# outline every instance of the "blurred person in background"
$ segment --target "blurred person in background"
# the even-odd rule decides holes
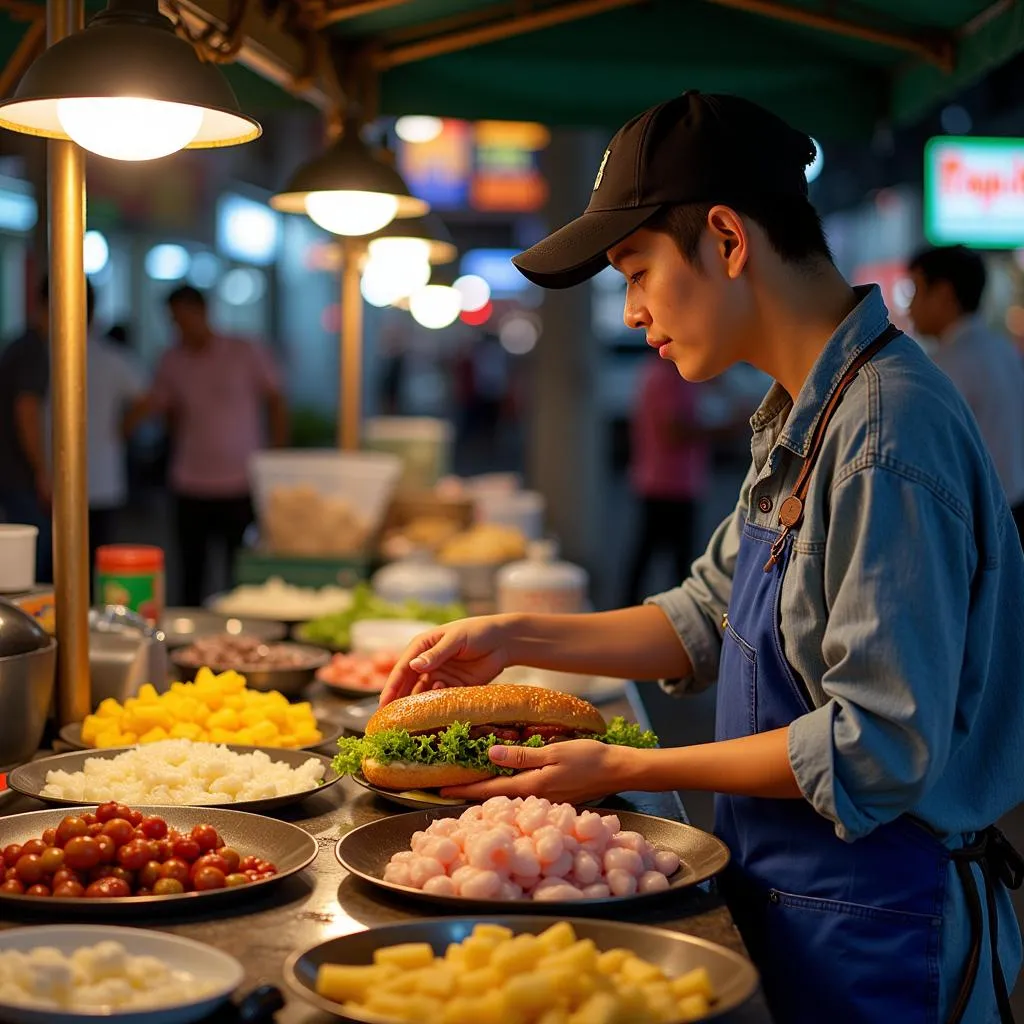
[[[673,557],[674,579],[686,578],[694,553],[698,504],[707,490],[711,455],[709,436],[699,421],[699,399],[702,385],[684,381],[669,361],[645,359],[631,423],[631,486],[640,503],[640,526],[628,573],[625,601],[627,606],[640,602],[646,593],[642,588],[649,563],[657,554],[668,553]]]
[[[914,256],[907,267],[916,289],[908,311],[918,332],[935,340],[932,358],[954,383],[973,412],[1011,506],[1016,525],[1024,541],[1024,361],[1008,338],[987,328],[978,312],[986,284],[986,272],[981,256],[963,246],[925,249]]]
[[[47,457],[46,402],[49,386],[49,281],[45,277],[40,283],[29,327],[23,335],[7,345],[0,355],[0,506],[7,522],[28,524],[37,527],[36,581],[52,582],[52,481]],[[87,288],[88,315],[91,322],[94,301],[92,290]]]
[[[176,529],[182,568],[182,601],[189,606],[201,605],[204,595],[204,570],[211,551],[217,548],[230,562],[253,518],[248,471],[249,457],[264,446],[264,413],[268,420],[270,444],[278,448],[288,443],[288,417],[279,374],[268,351],[257,344],[218,334],[210,327],[205,296],[195,288],[183,285],[170,293],[166,303],[177,331],[178,343],[165,352],[159,364],[150,391],[136,404],[128,420],[129,430],[152,414],[165,417],[173,446],[170,484],[176,503]]]

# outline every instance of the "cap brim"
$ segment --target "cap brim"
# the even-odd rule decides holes
[[[659,205],[616,210],[587,212],[512,259],[513,263],[528,280],[542,287],[552,289],[568,288],[591,278],[609,264],[605,253],[638,229],[659,210]]]

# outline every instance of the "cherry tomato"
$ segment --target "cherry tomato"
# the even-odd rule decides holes
[[[82,815],[83,820],[89,825],[95,824],[98,820],[97,815],[93,812],[87,812]]]
[[[241,871],[246,872],[252,870],[258,870],[259,858],[253,855],[248,855],[241,858],[240,864],[239,866]]]
[[[130,888],[134,888],[134,884],[135,876],[133,872],[116,865],[99,865],[86,875],[89,883],[107,878],[117,878],[125,882]]]
[[[206,852],[215,850],[224,844],[216,830],[213,826],[206,824],[196,824],[191,831],[191,837],[199,846],[202,851]]]
[[[137,897],[147,896],[152,895],[152,890],[147,887],[141,887],[136,889],[133,895]]]
[[[161,878],[175,879],[184,885],[189,881],[190,873],[190,867],[187,862],[178,858],[171,858],[161,865]]]
[[[227,875],[225,881],[227,887],[235,887],[248,884],[251,880],[248,876],[243,873],[238,872],[234,872]]]
[[[94,838],[101,835],[104,827],[103,823],[95,822],[87,826],[87,830],[86,835]]]
[[[128,819],[134,827],[138,827],[141,823],[144,817],[141,811],[134,810],[129,811]]]
[[[40,882],[43,876],[42,866],[38,855],[23,855],[18,861],[15,866],[17,874],[18,880],[29,886]]]
[[[130,821],[132,813],[131,809],[127,805],[120,803],[116,803],[116,812],[115,817],[119,817]]]
[[[260,872],[257,880],[260,881],[264,881],[269,879],[275,877],[277,871],[268,871]]]
[[[196,891],[203,891],[224,888],[226,885],[226,878],[224,873],[216,868],[209,866],[205,866],[196,871],[193,875],[192,879],[193,885]]]
[[[248,877],[250,881],[255,881],[259,880],[260,876],[260,872],[251,868],[243,873]]]
[[[241,855],[234,849],[228,846],[222,846],[216,850],[216,854],[225,860],[228,865],[228,873],[238,873],[240,868]]]
[[[64,866],[65,852],[60,847],[46,847],[40,855],[40,858],[44,873],[48,875],[54,874]]]
[[[194,879],[196,872],[205,867],[211,867],[216,869],[225,875],[231,873],[229,865],[227,860],[214,853],[209,853],[202,856],[194,863],[191,870],[191,874]]]
[[[118,807],[117,803],[113,801],[109,801],[99,805],[96,810],[96,820],[104,823],[118,817]]]
[[[104,833],[95,837],[95,842],[100,851],[100,859],[99,863],[104,864],[112,863],[115,861],[117,848],[112,838]]]
[[[23,850],[21,844],[10,844],[3,849],[3,862],[6,867],[13,867],[22,854]]]
[[[58,884],[54,881],[53,896],[56,898],[80,898],[84,896],[85,888],[77,881],[68,881]]]
[[[155,883],[162,875],[162,864],[154,860],[150,860],[138,871],[137,880],[139,886],[151,889]]]
[[[84,871],[92,869],[100,863],[102,851],[95,839],[87,836],[80,836],[69,840],[64,849],[66,865],[71,869]]]
[[[82,818],[75,816],[66,816],[58,825],[56,832],[57,845],[63,847],[71,839],[79,836],[83,836],[87,833],[88,826]]]
[[[179,894],[185,892],[184,887],[181,881],[175,878],[161,878],[154,884],[153,891],[153,895],[170,895]]]
[[[23,844],[22,851],[23,855],[41,855],[47,847],[45,843],[40,839],[32,839]]]
[[[117,877],[107,877],[91,883],[85,890],[84,894],[85,898],[109,898],[126,897],[131,895],[131,891],[127,883]]]
[[[169,859],[173,856],[173,842],[167,838],[156,840],[157,850],[157,860],[163,862]]]
[[[109,836],[113,841],[116,847],[120,847],[131,841],[134,837],[134,830],[130,822],[125,819],[119,818],[115,818],[106,820],[103,826],[103,834]]]
[[[48,828],[42,832],[42,840],[47,847],[57,846],[56,837],[56,828]]]
[[[17,879],[17,871],[15,867],[9,867],[4,869],[3,880],[5,881],[13,879]]]
[[[52,884],[55,889],[63,884],[70,882],[80,882],[81,878],[78,873],[67,867],[62,867],[53,874]]]
[[[143,818],[140,826],[148,838],[154,840],[160,840],[166,838],[168,831],[168,827],[165,820],[157,816],[151,816]]]
[[[199,857],[202,852],[197,842],[190,838],[183,838],[178,840],[174,843],[173,852],[175,857],[190,863],[194,862]]]
[[[51,890],[46,884],[38,883],[31,886],[26,890],[25,894],[29,896],[44,897],[49,897],[52,895]]]
[[[139,870],[149,861],[153,859],[150,851],[141,840],[134,840],[119,848],[117,854],[117,861],[120,866],[128,870],[135,871]]]
[[[277,873],[277,868],[273,863],[266,860],[261,860],[258,870],[262,873],[273,875]]]
[[[0,886],[0,891],[6,894],[21,895],[25,894],[25,888],[23,884],[16,879],[7,879]]]

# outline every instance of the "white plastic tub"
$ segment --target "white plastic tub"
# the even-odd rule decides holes
[[[37,527],[31,525],[15,524],[0,524],[0,592],[10,593],[30,590],[35,585]]]
[[[546,504],[544,496],[536,491],[520,491],[509,493],[484,491],[474,494],[474,500],[477,522],[492,523],[517,528],[527,540],[541,540],[544,534],[544,519]]]
[[[454,431],[451,423],[445,420],[426,417],[379,417],[369,419],[364,426],[364,445],[369,450],[389,453],[402,459],[403,469],[399,485],[401,490],[409,492],[430,491],[450,470]]]

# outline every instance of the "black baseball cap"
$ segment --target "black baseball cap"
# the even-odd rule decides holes
[[[530,281],[547,288],[566,288],[588,280],[608,265],[605,253],[642,226],[666,205],[708,202],[737,203],[749,196],[807,197],[805,170],[816,154],[813,140],[757,104],[736,96],[702,93],[694,90],[644,111],[619,130],[605,150],[585,213],[513,259],[513,263]]]

